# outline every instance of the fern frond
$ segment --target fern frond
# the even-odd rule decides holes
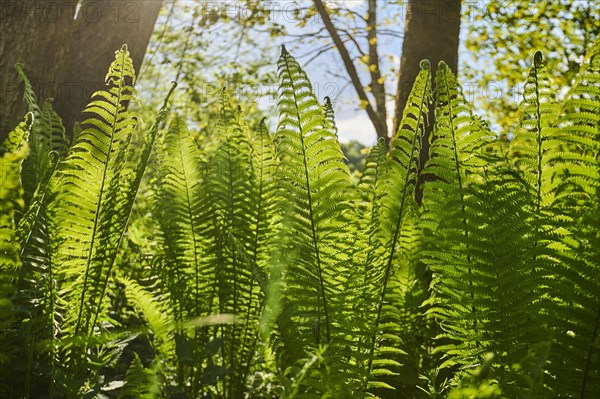
[[[79,297],[78,301],[66,300],[71,303],[79,302],[75,312],[68,315],[66,321],[73,329],[74,334],[87,334],[93,326],[89,325],[94,317],[93,313],[102,299],[100,294],[110,257],[115,250],[119,235],[107,233],[112,229],[114,212],[118,207],[118,187],[124,169],[126,149],[137,123],[135,117],[125,110],[124,103],[134,99],[135,93],[133,88],[134,74],[128,50],[118,51],[107,76],[109,90],[95,93],[95,99],[87,107],[85,112],[94,116],[84,121],[84,128],[66,159],[60,165],[55,178],[51,181],[51,189],[57,193],[57,200],[53,201],[50,211],[54,223],[53,227],[57,249],[57,269],[66,283],[69,294]]]
[[[11,389],[13,377],[18,380],[20,377],[15,370],[11,370],[11,362],[18,353],[19,348],[15,346],[17,319],[13,301],[16,291],[15,283],[21,266],[19,254],[20,250],[17,234],[16,215],[21,212],[24,206],[21,178],[21,170],[23,161],[27,157],[29,149],[27,139],[30,132],[33,116],[29,113],[24,120],[9,135],[7,139],[0,147],[0,284],[0,371],[0,393],[7,394]]]
[[[335,117],[332,103],[330,97],[326,96],[325,99],[323,109],[326,121],[328,122],[330,127],[335,135],[336,138],[338,138],[338,129],[335,122]]]
[[[91,116],[82,123],[83,128],[65,160],[60,163],[49,184],[48,192],[53,198],[47,209],[52,265],[52,269],[59,283],[59,297],[56,304],[65,314],[60,327],[63,336],[90,337],[98,332],[98,323],[105,327],[116,324],[108,315],[108,302],[105,294],[115,257],[136,192],[136,170],[129,161],[131,152],[130,144],[137,127],[137,119],[134,114],[126,109],[128,103],[135,100],[136,95],[134,87],[135,75],[128,51],[125,47],[117,52],[106,79],[108,86],[107,91],[97,91],[85,112]],[[87,343],[82,347],[69,348],[63,353],[71,372],[78,374],[82,371],[78,365],[83,358]],[[77,342],[89,342],[85,339]]]
[[[278,202],[279,196],[276,173],[278,169],[277,156],[272,138],[263,119],[257,129],[252,130],[251,135],[252,159],[252,173],[257,197],[256,212],[256,224],[254,228],[254,242],[251,249],[252,260],[254,264],[267,274],[272,256],[271,251],[271,243],[274,239],[279,223],[277,211],[279,206]]]
[[[274,145],[263,118],[257,129],[252,130],[250,134],[251,146],[253,194],[255,199],[255,204],[250,213],[251,219],[255,219],[253,230],[253,241],[249,247],[248,262],[254,270],[252,279],[250,283],[249,292],[256,290],[255,294],[260,301],[255,302],[256,309],[249,308],[244,327],[244,336],[253,337],[255,346],[261,333],[259,327],[260,321],[257,317],[263,317],[263,312],[267,290],[268,278],[273,258],[272,247],[281,223],[278,213],[279,207],[279,195],[276,178],[277,160]],[[268,333],[263,338],[268,339]],[[250,368],[250,361],[246,364]],[[251,310],[253,315],[249,318]]]
[[[599,133],[600,114],[600,84],[598,60],[600,56],[600,40],[596,40],[586,56],[580,72],[577,76],[573,86],[563,105],[561,115],[556,125],[558,129],[556,133],[565,144],[563,152],[552,154],[555,162],[559,165],[557,176],[563,184],[556,189],[557,196],[561,198],[562,203],[570,202],[568,197],[573,194],[577,197],[584,193],[588,194],[586,201],[591,202],[597,199],[596,187],[600,178],[597,155],[600,150],[598,137]],[[572,203],[577,203],[576,198]]]
[[[231,371],[231,377],[224,381],[226,391],[233,397],[241,395],[252,363],[258,336],[257,326],[261,311],[264,292],[266,263],[257,264],[259,257],[264,260],[269,250],[266,241],[270,234],[270,220],[274,211],[271,198],[273,182],[267,182],[268,174],[272,172],[274,152],[265,125],[261,126],[254,148],[251,143],[251,134],[240,108],[232,111],[229,98],[223,93],[221,116],[216,129],[217,147],[210,161],[217,168],[211,168],[208,189],[216,224],[216,251],[219,313],[230,313],[240,316],[245,322],[222,327],[224,359],[223,366]],[[253,160],[254,150],[258,151],[257,158]]]
[[[382,170],[385,163],[387,152],[386,144],[384,139],[380,138],[377,143],[370,151],[365,160],[365,165],[358,183],[358,187],[361,193],[362,204],[361,209],[363,228],[360,229],[365,231],[371,226],[375,226],[377,214],[375,210],[378,200],[375,189],[382,175]]]
[[[155,362],[150,368],[145,368],[137,353],[134,353],[134,357],[130,364],[125,377],[125,385],[118,397],[118,399],[135,397],[141,399],[157,399],[161,397],[161,384],[157,374],[157,370],[159,362]]]
[[[597,39],[586,56],[580,72],[571,91],[566,98],[557,127],[557,134],[564,143],[563,151],[554,154],[553,161],[558,165],[554,179],[558,181],[555,192],[557,197],[551,211],[560,216],[554,238],[558,243],[559,259],[551,285],[556,307],[553,312],[555,327],[555,343],[551,353],[550,373],[553,377],[549,383],[559,394],[582,398],[588,397],[600,389],[600,351],[597,344],[600,334],[600,264],[600,244],[598,232],[600,209],[600,161],[598,157],[600,150],[600,39]]]
[[[39,107],[38,100],[28,79],[23,70],[23,66],[18,63],[15,67],[24,85],[24,99],[27,104],[29,112],[33,114],[34,118],[32,129],[29,139],[30,153],[24,165],[23,172],[26,204],[28,205],[40,181],[44,179],[48,171],[49,159],[50,153],[54,151],[62,158],[66,155],[69,145],[61,119],[52,108],[52,99],[46,99],[43,104],[42,108]]]
[[[483,173],[483,168],[487,163],[483,157],[488,150],[488,147],[494,139],[491,132],[481,128],[480,121],[473,116],[470,104],[468,104],[456,79],[450,69],[445,63],[441,62],[436,73],[435,84],[435,93],[436,109],[434,133],[431,139],[430,159],[424,169],[424,173],[433,176],[432,183],[425,186],[430,190],[437,190],[441,191],[438,195],[450,195],[454,192],[462,190]],[[430,192],[430,196],[437,195]]]
[[[22,214],[24,206],[22,195],[23,191],[20,174],[23,163],[29,152],[29,147],[27,141],[33,121],[33,114],[27,114],[24,121],[19,124],[8,136],[6,140],[0,145],[0,154],[2,161],[0,171],[2,174],[2,187],[0,192],[3,203],[2,216],[2,253],[4,255],[1,259],[6,262],[6,266],[2,270],[7,271],[11,269],[8,265],[15,261],[19,261],[19,248],[20,248],[17,231],[17,222],[19,214]],[[8,290],[8,284],[3,290],[8,296],[13,289]],[[17,273],[18,269],[15,267],[13,271]],[[16,256],[10,255],[14,252]]]
[[[550,78],[543,62],[542,53],[538,51],[534,56],[533,64],[528,75],[524,90],[523,100],[520,106],[521,117],[513,139],[510,144],[509,157],[513,158],[515,167],[522,172],[526,181],[530,185],[532,194],[532,205],[539,215],[542,208],[552,202],[552,164],[548,163],[549,154],[557,149],[561,144],[554,133],[553,125],[559,110],[559,106],[556,102],[554,93],[550,86]]]
[[[179,307],[181,313],[176,313],[175,317],[179,320],[209,314],[212,304],[211,285],[215,278],[216,271],[210,263],[201,234],[203,228],[201,216],[208,211],[203,211],[205,196],[202,187],[206,179],[202,174],[203,169],[201,153],[192,138],[182,118],[174,118],[158,150],[158,160],[159,164],[158,179],[159,185],[157,198],[154,208],[164,233],[170,257],[170,264],[162,276]]]
[[[430,89],[430,64],[424,60],[409,97],[398,132],[394,135],[388,155],[382,166],[382,176],[377,180],[376,195],[379,203],[376,208],[377,226],[372,232],[369,238],[369,248],[366,258],[366,269],[365,304],[369,307],[363,311],[371,320],[365,324],[370,327],[366,343],[364,389],[382,385],[379,376],[389,374],[388,367],[395,365],[386,349],[398,344],[395,333],[388,328],[398,320],[392,316],[395,312],[391,283],[393,276],[407,265],[402,265],[399,255],[408,250],[402,246],[405,225],[414,209],[415,186],[417,182],[420,141],[426,124],[425,120],[431,98]]]
[[[435,295],[434,306],[452,307],[454,312],[452,318],[457,324],[464,320],[458,312],[463,311],[467,313],[466,317],[477,320],[477,309],[473,303],[468,307],[463,305],[465,294],[471,301],[475,299],[474,285],[476,283],[470,255],[469,232],[466,221],[471,217],[466,212],[467,188],[480,182],[488,163],[498,164],[499,160],[492,155],[488,155],[493,139],[490,132],[481,127],[481,123],[473,114],[454,75],[444,63],[439,64],[435,81],[435,124],[431,139],[430,156],[423,173],[431,177],[424,187],[422,222],[427,240],[426,262],[437,277],[433,284]],[[444,286],[454,278],[445,274],[455,269],[454,264],[448,264],[448,253],[454,253],[457,258],[463,256],[459,263],[466,265],[468,278],[468,291],[463,287],[455,291]],[[460,218],[464,228],[460,230],[446,230],[445,221],[450,215]],[[457,234],[456,240],[462,239],[466,247],[460,252],[451,246],[445,234]],[[461,344],[478,346],[478,342],[471,337],[460,338]],[[469,331],[476,327],[476,320],[472,326],[462,325]],[[432,308],[433,313],[438,312]]]
[[[312,91],[309,79],[296,61],[284,48],[278,63],[280,85],[279,108],[280,117],[275,138],[280,166],[279,173],[283,199],[283,230],[293,248],[281,249],[289,253],[284,281],[284,311],[280,314],[278,325],[285,352],[292,363],[304,357],[304,353],[323,344],[330,344],[331,357],[335,358],[338,345],[343,346],[343,337],[349,326],[344,323],[344,303],[346,282],[349,275],[353,237],[347,233],[355,228],[351,223],[353,210],[350,206],[352,187],[348,168],[343,162],[343,155],[332,128]]]
[[[26,379],[24,386],[30,387],[32,381],[39,389],[31,388],[35,392],[47,390],[54,393],[54,384],[58,362],[59,343],[58,339],[62,317],[56,306],[57,294],[57,282],[52,267],[52,251],[48,234],[47,206],[52,197],[48,195],[49,182],[57,167],[59,160],[58,154],[54,151],[50,156],[46,174],[34,194],[28,210],[18,224],[18,236],[20,243],[20,256],[22,265],[16,285],[19,291],[16,299],[22,312],[21,338],[23,347],[28,351],[28,360],[27,369],[22,371],[21,375]],[[34,343],[44,341],[43,347]]]
[[[436,122],[430,159],[425,171],[434,177],[425,187],[423,222],[427,230],[428,244],[426,261],[434,274],[432,285],[433,293],[428,314],[436,318],[442,330],[436,351],[444,354],[445,361],[442,366],[473,367],[482,363],[488,351],[496,354],[498,363],[503,365],[496,372],[502,386],[518,395],[525,395],[528,388],[519,384],[518,372],[511,371],[511,367],[526,358],[528,347],[549,341],[548,328],[539,329],[539,325],[548,321],[541,316],[547,310],[542,272],[552,264],[545,245],[540,245],[543,230],[538,217],[537,198],[542,199],[542,189],[532,177],[539,163],[531,161],[530,153],[517,154],[516,149],[525,146],[530,150],[547,131],[535,130],[543,126],[550,129],[549,121],[537,123],[541,118],[549,118],[547,107],[551,107],[551,95],[539,100],[536,90],[544,91],[535,84],[540,63],[536,61],[527,90],[524,115],[518,140],[512,144],[511,150],[520,173],[512,170],[502,150],[500,141],[494,139],[478,118],[474,117],[454,77],[445,67],[440,67],[436,81]],[[545,113],[537,113],[541,107]]]
[[[462,210],[448,215],[438,229],[435,239],[444,243],[432,268],[439,277],[436,281],[434,287],[439,304],[430,311],[438,318],[445,333],[441,336],[452,341],[437,348],[448,355],[447,366],[457,363],[469,365],[478,364],[487,352],[496,353],[500,364],[509,365],[519,362],[525,355],[524,351],[529,345],[549,340],[547,328],[539,328],[544,322],[541,317],[544,307],[541,301],[544,292],[539,273],[534,270],[545,264],[544,247],[536,244],[539,237],[530,215],[523,207],[529,195],[528,186],[518,178],[511,181],[511,174],[486,172],[488,176],[486,182],[471,186],[465,192]],[[467,215],[466,220],[459,215]]]
[[[157,292],[150,293],[136,282],[121,275],[117,280],[124,285],[126,294],[128,299],[140,313],[147,322],[152,336],[151,343],[159,359],[153,360],[160,363],[167,363],[160,366],[164,368],[163,372],[167,372],[168,362],[172,365],[176,357],[174,336],[176,323],[173,315],[171,314],[170,299],[168,295],[157,295]]]
[[[0,197],[2,206],[0,230],[1,245],[0,250],[2,265],[0,269],[2,276],[2,307],[4,312],[7,298],[14,294],[13,279],[19,268],[20,261],[19,252],[20,247],[17,234],[17,213],[21,213],[24,206],[22,197],[23,193],[20,174],[23,161],[27,157],[29,149],[27,141],[32,122],[32,115],[28,114],[25,121],[21,122],[9,135],[5,142],[0,147],[1,164],[0,169],[2,185],[0,191]]]

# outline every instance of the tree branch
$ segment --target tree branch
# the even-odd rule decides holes
[[[385,134],[386,143],[388,143],[387,128],[386,95],[384,81],[381,74],[380,67],[380,61],[378,53],[377,32],[377,0],[369,0],[369,4],[367,23],[367,35],[369,50],[368,66],[371,76],[371,91],[375,99],[376,108],[376,112],[380,121],[383,121],[386,126],[386,136]]]
[[[371,121],[375,128],[378,137],[383,137],[387,139],[387,132],[386,121],[380,119],[380,117],[373,107],[360,80],[356,67],[353,62],[349,52],[335,27],[332,22],[329,14],[321,0],[314,0],[314,4],[326,27],[341,57],[348,74],[361,102],[364,106]]]

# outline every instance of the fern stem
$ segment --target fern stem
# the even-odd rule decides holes
[[[542,135],[541,118],[539,88],[538,75],[538,59],[542,55],[538,51],[534,57],[534,71],[536,102],[536,112],[537,134],[536,138],[537,150],[537,172],[536,213],[538,217],[540,213],[541,201],[542,170]]]

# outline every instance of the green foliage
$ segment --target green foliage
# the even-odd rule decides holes
[[[273,135],[264,121],[249,121],[223,90],[212,134],[196,133],[184,114],[169,119],[167,98],[150,129],[142,128],[131,102],[136,101],[135,75],[126,47],[119,50],[107,76],[107,89],[94,94],[77,137],[67,150],[60,121],[48,103],[41,111],[22,71],[30,113],[1,147],[0,232],[0,393],[3,397],[230,398],[587,398],[600,390],[600,309],[599,260],[600,41],[594,42],[564,103],[556,101],[541,53],[536,53],[527,79],[517,128],[508,146],[476,116],[449,68],[441,63],[432,82],[430,64],[424,60],[388,153],[383,140],[371,149],[356,184],[342,154],[330,101],[320,105],[301,66],[284,48],[279,61],[279,122]],[[429,159],[422,169],[418,163],[421,140],[432,108],[436,111]],[[422,206],[415,201],[418,181],[424,181]]]
[[[21,266],[19,251],[20,247],[16,232],[16,219],[18,214],[23,208],[23,191],[20,175],[23,160],[27,157],[29,150],[27,139],[31,129],[32,115],[28,114],[23,122],[17,126],[0,148],[0,180],[2,184],[0,190],[0,284],[1,291],[0,302],[0,335],[2,344],[0,346],[0,365],[3,371],[10,366],[11,359],[17,349],[14,344],[15,334],[14,330],[15,316],[15,308],[12,300],[16,293],[14,281]],[[0,387],[0,392],[6,392],[6,387]]]
[[[18,64],[16,68],[20,78],[24,84],[24,98],[28,106],[28,110],[33,116],[33,121],[31,139],[29,140],[30,148],[30,154],[27,158],[24,165],[23,182],[25,190],[25,196],[27,204],[31,198],[33,193],[48,172],[48,169],[51,162],[49,158],[54,151],[60,156],[64,157],[69,147],[69,142],[65,134],[65,128],[63,127],[61,119],[52,108],[52,99],[46,99],[41,109],[39,106],[37,98],[29,81],[22,70],[22,66]]]
[[[472,83],[467,87],[469,95],[474,97],[476,105],[489,119],[498,124],[499,134],[513,134],[519,119],[518,103],[523,91],[523,71],[530,66],[527,57],[523,54],[531,54],[538,50],[543,50],[547,58],[546,63],[550,73],[548,77],[552,86],[556,89],[572,85],[573,80],[578,76],[581,63],[589,48],[599,36],[600,28],[600,12],[594,2],[574,0],[541,0],[534,3],[526,1],[511,0],[506,2],[492,1],[473,4],[464,2],[462,10],[463,20],[468,21],[464,43],[467,51],[463,59],[468,68],[462,68],[463,80]],[[559,98],[563,99],[564,92],[557,91]],[[475,62],[479,66],[470,68]]]

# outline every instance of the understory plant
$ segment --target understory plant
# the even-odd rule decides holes
[[[338,140],[331,101],[318,102],[308,76],[284,47],[277,65],[279,78],[278,124],[271,133],[266,122],[249,120],[223,89],[220,114],[211,133],[199,135],[187,126],[185,115],[169,114],[169,94],[150,127],[140,120],[134,70],[126,46],[117,52],[102,90],[95,93],[71,141],[49,99],[40,104],[20,66],[28,112],[0,149],[0,396],[10,398],[509,398],[590,398],[600,391],[600,41],[595,41],[564,101],[557,103],[541,53],[536,53],[526,79],[518,126],[510,143],[500,138],[474,112],[449,68],[441,62],[434,77],[429,62],[423,61],[389,150],[382,140],[372,148],[358,182],[352,178]],[[429,159],[421,166],[419,156],[425,130],[431,129]]]

